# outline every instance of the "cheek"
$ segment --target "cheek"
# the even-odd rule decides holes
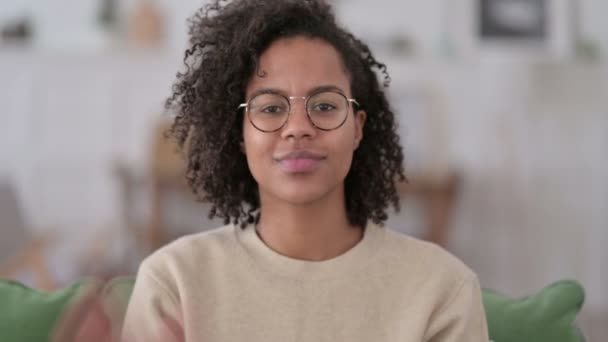
[[[255,154],[260,145],[261,137],[258,136],[258,132],[254,129],[246,122],[245,122],[243,126],[243,143],[244,151],[246,155]]]
[[[336,146],[332,150],[336,164],[333,166],[340,170],[340,172],[344,177],[348,171],[349,171],[354,151],[354,134],[350,131],[345,131],[339,138],[332,142],[332,146]]]
[[[269,133],[262,133],[251,127],[245,126],[243,130],[243,149],[246,156],[249,167],[255,179],[261,174],[260,169],[266,162],[272,158],[273,135]]]

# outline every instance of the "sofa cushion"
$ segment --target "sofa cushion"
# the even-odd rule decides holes
[[[483,289],[483,301],[487,316],[490,338],[494,342],[583,342],[584,338],[575,324],[576,316],[582,307],[584,300],[584,290],[578,282],[570,280],[562,280],[546,287],[533,296],[522,298],[513,298],[489,289]],[[110,313],[115,326],[120,328],[135,278],[129,277],[122,277],[113,280],[104,287],[104,307],[106,312]]]
[[[583,338],[575,324],[575,319],[584,302],[584,291],[580,284],[574,281],[560,281],[549,286],[532,296],[516,299],[488,289],[483,289],[483,300],[487,316],[490,338],[495,342],[584,342]],[[0,342],[49,342],[60,320],[64,324],[69,318],[71,312],[81,317],[82,306],[86,306],[86,298],[99,291],[99,282],[88,281],[76,283],[59,291],[47,293],[33,290],[15,282],[0,280],[0,319]],[[116,337],[120,330],[134,283],[134,277],[120,277],[110,280],[101,290],[101,304],[103,314],[111,324],[111,336]],[[64,326],[71,327],[70,323]]]
[[[43,292],[32,289],[14,281],[6,280],[0,280],[0,342],[45,342],[50,341],[53,329],[61,317],[65,309],[74,298],[85,289],[86,280],[54,292]]]
[[[581,285],[576,281],[564,280],[552,284],[531,296],[518,299],[514,299],[494,291],[485,288],[483,292],[483,299],[489,327],[490,339],[496,342],[583,342],[584,338],[575,324],[576,317],[584,302],[584,291]]]
[[[104,286],[101,293],[102,296],[101,301],[103,309],[107,316],[112,328],[111,334],[116,339],[120,334],[129,299],[135,282],[135,277],[122,276],[113,279]]]

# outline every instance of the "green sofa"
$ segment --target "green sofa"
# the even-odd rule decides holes
[[[575,323],[576,316],[582,307],[584,300],[584,290],[578,282],[564,279],[543,289],[536,294],[525,298],[510,298],[492,290],[483,289],[483,299],[488,321],[490,339],[495,342],[583,342],[584,338]],[[46,342],[51,340],[57,326],[66,316],[93,288],[99,288],[100,282],[93,280],[86,280],[52,293],[45,293],[34,290],[16,282],[0,280],[0,342]],[[100,290],[102,311],[115,330],[119,330],[134,281],[134,277],[117,277],[106,283]],[[115,335],[119,332],[113,331]]]

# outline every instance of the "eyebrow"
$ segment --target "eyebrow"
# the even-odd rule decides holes
[[[345,94],[343,89],[335,85],[324,85],[318,86],[313,88],[309,90],[305,96],[308,96],[315,93],[326,91],[336,91]],[[252,98],[260,94],[271,93],[279,94],[287,97],[292,95],[287,94],[287,92],[277,88],[261,88],[250,94],[249,98]]]

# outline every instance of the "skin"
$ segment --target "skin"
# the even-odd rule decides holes
[[[256,130],[245,116],[243,123],[243,151],[246,155],[249,168],[259,187],[261,214],[260,222],[256,228],[259,236],[269,247],[281,254],[292,258],[313,261],[327,260],[342,254],[358,243],[363,235],[363,228],[351,226],[348,221],[344,195],[344,180],[351,166],[353,154],[362,138],[366,115],[365,111],[357,111],[351,106],[347,120],[340,128],[330,131],[322,131],[315,128],[307,117],[303,99],[292,100],[291,113],[287,124],[278,132],[266,133]],[[286,96],[306,96],[320,87],[330,86],[340,90],[347,98],[351,98],[350,78],[336,49],[325,41],[301,36],[277,40],[259,57],[259,70],[252,77],[246,89],[247,101],[262,89],[272,89]],[[280,158],[293,151],[307,151],[319,156],[313,169],[306,172],[295,172],[286,168]]]

